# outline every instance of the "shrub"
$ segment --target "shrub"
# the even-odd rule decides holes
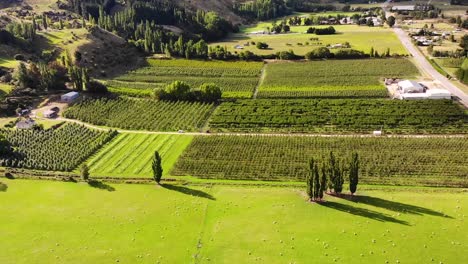
[[[16,54],[14,57],[15,60],[20,61],[25,61],[25,58],[23,54]]]

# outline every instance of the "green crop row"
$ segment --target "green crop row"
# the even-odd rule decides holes
[[[306,132],[319,133],[334,132],[343,133],[350,132],[369,133],[375,130],[383,129],[385,133],[468,133],[468,116],[461,107],[449,100],[431,100],[409,101],[378,99],[296,99],[292,100],[266,99],[240,100],[224,103],[219,106],[210,120],[210,128],[215,131],[269,132]]]

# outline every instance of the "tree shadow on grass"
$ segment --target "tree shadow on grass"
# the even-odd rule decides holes
[[[359,196],[343,195],[335,196],[336,197],[343,198],[350,201],[357,203],[361,203],[393,211],[395,212],[412,214],[415,215],[429,215],[442,217],[447,218],[454,218],[450,216],[443,213],[439,212],[426,208],[418,206],[403,203],[399,202],[391,201],[375,197],[367,196]]]
[[[362,208],[356,207],[351,206],[346,204],[338,203],[330,201],[329,201],[322,203],[317,203],[320,205],[333,209],[351,214],[368,218],[382,222],[390,222],[405,225],[409,225],[408,222],[401,220],[395,218],[385,214],[378,212]]]
[[[95,180],[92,180],[88,182],[88,185],[94,188],[105,190],[111,192],[115,191],[115,188],[103,182]]]
[[[216,200],[213,196],[208,193],[204,192],[200,190],[191,189],[183,186],[178,185],[162,184],[161,185],[162,187],[169,190],[175,191],[188,195],[204,198],[212,200]]]
[[[8,188],[8,185],[4,183],[0,182],[0,192],[6,192]]]

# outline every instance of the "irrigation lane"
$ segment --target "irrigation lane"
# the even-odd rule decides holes
[[[435,80],[436,80],[451,93],[458,98],[463,105],[468,108],[468,95],[452,83],[444,76],[435,70],[425,57],[417,47],[415,47],[407,33],[402,29],[395,25],[393,28],[394,31],[402,43],[413,57],[420,67],[419,68],[426,72],[430,76]],[[390,16],[391,14],[385,6],[390,2],[387,0],[382,6],[386,13],[386,17]]]
[[[57,118],[56,120],[79,124],[85,126],[89,128],[98,130],[107,131],[111,129],[115,130],[120,133],[146,134],[165,135],[182,135],[205,136],[253,136],[276,137],[314,137],[337,138],[335,137],[349,138],[353,137],[370,138],[376,137],[383,138],[467,138],[468,140],[468,135],[458,134],[452,134],[448,135],[440,134],[429,134],[425,135],[411,134],[395,134],[391,135],[375,136],[372,134],[317,134],[295,133],[237,133],[235,132],[219,133],[186,132],[182,133],[176,132],[143,131],[135,130],[126,130],[111,128],[105,128],[89,124],[78,120],[63,118]]]

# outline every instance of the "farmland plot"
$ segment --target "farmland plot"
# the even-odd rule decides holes
[[[308,172],[308,160],[313,157],[318,163],[323,162],[330,156],[330,151],[334,152],[336,157],[349,159],[354,151],[360,155],[361,173],[360,179],[362,183],[422,185],[468,186],[468,138],[400,138],[322,137],[238,136],[212,136],[208,137],[196,137],[178,161],[172,173],[176,175],[190,175],[203,178],[222,179],[241,179],[287,181],[303,181]]]
[[[372,98],[387,97],[387,90],[383,84],[382,77],[389,77],[406,78],[418,75],[418,70],[408,59],[366,59],[364,60],[335,60],[323,61],[273,63],[267,64],[265,78],[259,90],[258,98],[282,97],[283,98],[298,97],[353,98],[359,97]]]
[[[192,136],[178,135],[131,134],[124,133],[118,135],[115,139],[103,148],[86,162],[90,167],[91,176],[133,177],[152,177],[151,163],[156,150],[162,157],[163,174],[168,174],[168,173],[176,161],[179,156],[192,140]]]
[[[94,130],[75,124],[67,124],[60,128],[41,131],[31,130],[0,129],[0,135],[4,135],[14,149],[14,154],[4,159],[0,159],[0,166],[14,167],[54,171],[71,171],[116,135],[115,131],[104,132]]]
[[[97,125],[135,130],[170,131],[184,130],[191,131],[199,130],[205,123],[214,108],[213,104],[182,102],[172,102],[158,101],[143,99],[97,99],[95,100],[88,100],[68,108],[64,115],[65,117],[79,120]]]
[[[325,133],[348,133],[353,132],[370,133],[374,130],[383,129],[385,133],[468,133],[468,116],[461,107],[449,100],[433,100],[409,101],[378,99],[329,99],[325,100],[315,99],[298,99],[292,100],[264,99],[256,100],[238,100],[234,102],[224,102],[217,108],[210,121],[210,126],[213,131],[272,132],[302,132]]]
[[[137,89],[141,89],[144,94],[155,89],[160,89],[177,80],[187,82],[194,90],[204,83],[216,83],[221,89],[225,98],[250,98],[258,82],[263,63],[259,62],[233,62],[211,61],[175,60],[148,60],[149,66],[142,68],[119,77],[114,80],[109,82],[110,89],[124,94],[127,87],[133,90]]]

